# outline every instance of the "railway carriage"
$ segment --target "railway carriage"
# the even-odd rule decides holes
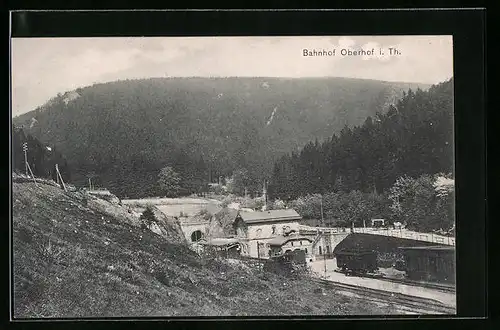
[[[405,270],[408,279],[415,280],[421,280],[430,282],[455,283],[455,248],[452,246],[419,246],[417,247],[402,247],[399,249],[403,252],[405,261]]]
[[[361,274],[372,273],[378,270],[377,259],[377,254],[375,251],[365,250],[343,250],[336,253],[335,254],[337,265],[341,272],[348,274]]]

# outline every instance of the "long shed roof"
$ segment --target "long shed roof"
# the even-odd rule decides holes
[[[258,212],[240,212],[239,217],[246,223],[272,222],[279,222],[299,220],[303,218],[294,210],[292,209],[286,209],[282,210],[274,210]]]

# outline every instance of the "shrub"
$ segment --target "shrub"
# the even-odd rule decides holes
[[[199,211],[198,214],[200,216],[205,220],[209,220],[211,219],[213,215],[206,209],[203,209]]]
[[[141,224],[141,228],[149,228],[152,224],[152,223],[157,221],[156,217],[153,211],[151,206],[147,206],[143,213],[141,214],[140,218]]]

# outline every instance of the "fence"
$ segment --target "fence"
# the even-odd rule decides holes
[[[310,227],[302,225],[299,225],[298,230],[299,234],[302,235],[317,235],[321,233],[324,234],[339,234],[348,233],[350,232],[350,228],[330,227]]]
[[[435,243],[440,244],[455,246],[455,237],[450,237],[432,233],[423,233],[412,231],[405,229],[385,229],[370,227],[343,228],[335,227],[312,227],[301,225],[298,228],[300,234],[339,233],[344,233],[348,232],[361,233],[402,238]]]
[[[440,244],[455,246],[455,238],[432,233],[423,233],[412,231],[405,229],[390,229],[368,228],[354,228],[353,231],[355,233],[363,233],[401,238],[422,241],[430,242]]]

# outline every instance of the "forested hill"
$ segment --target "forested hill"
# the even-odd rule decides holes
[[[446,82],[433,86],[427,91],[410,91],[385,113],[367,118],[363,124],[352,128],[344,127],[341,132],[323,142],[309,142],[302,150],[285,155],[275,164],[270,186],[271,196],[288,199],[315,193],[358,190],[366,192],[383,191],[392,186],[398,178],[404,176],[417,177],[424,174],[431,175],[439,173],[453,173],[454,155],[453,138],[453,79]]]
[[[255,183],[271,173],[273,164],[281,155],[303,147],[308,141],[325,139],[340,131],[346,125],[350,127],[362,124],[366,118],[384,110],[407,90],[428,87],[424,85],[341,78],[280,79],[276,78],[153,78],[142,80],[128,80],[94,85],[59,95],[42,107],[13,119],[14,123],[23,127],[42,142],[54,145],[65,155],[71,167],[74,184],[84,183],[89,172],[97,173],[96,180],[120,195],[138,196],[144,194],[155,194],[151,190],[160,168],[171,164],[190,184],[190,189],[211,176],[228,175],[235,169],[246,168]]]

